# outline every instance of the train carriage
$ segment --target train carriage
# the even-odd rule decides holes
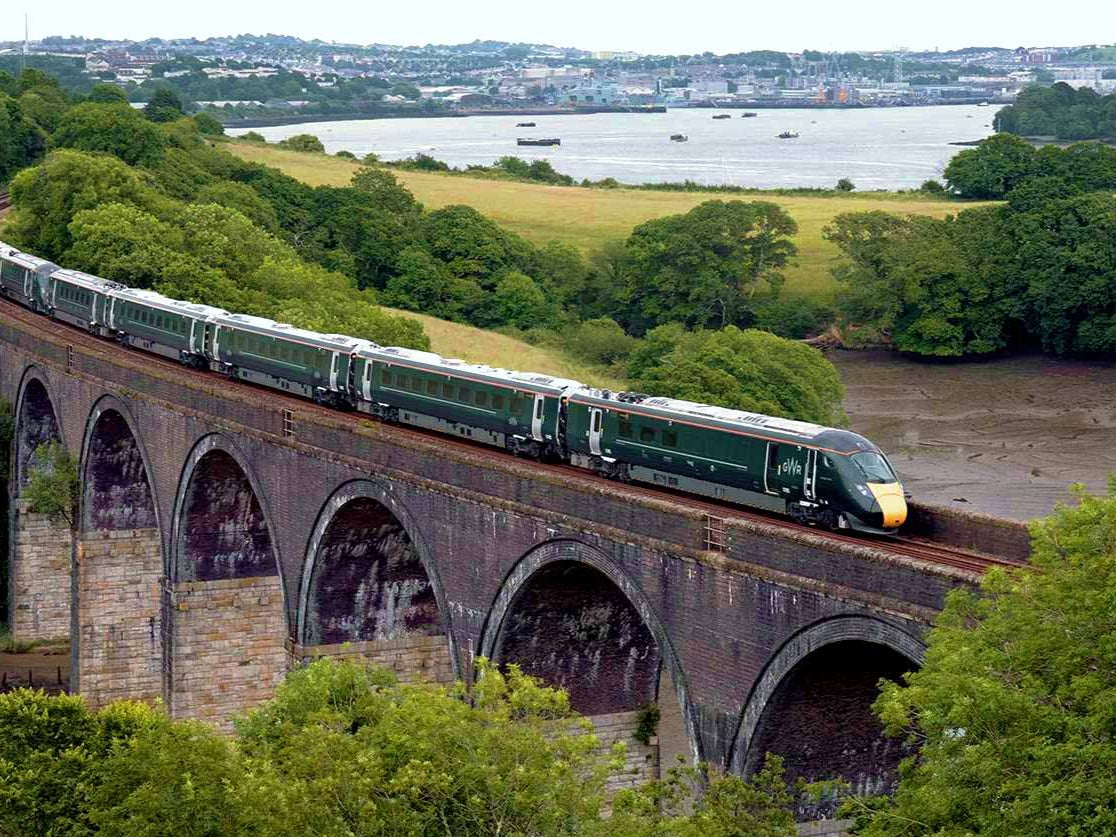
[[[61,269],[50,275],[48,307],[52,317],[88,330],[96,335],[103,335],[109,332],[108,322],[114,292],[124,289],[122,285],[77,270]]]
[[[109,325],[123,343],[200,368],[208,364],[206,350],[212,339],[213,323],[220,317],[229,315],[227,311],[209,306],[175,300],[152,291],[122,287],[115,291],[109,309]]]
[[[42,302],[48,295],[50,275],[60,269],[58,264],[9,248],[10,252],[6,255],[0,254],[0,291],[21,304],[34,310],[46,310]]]
[[[517,372],[446,359],[436,354],[405,349],[377,347],[356,353],[357,409],[385,418],[470,439],[531,456],[562,454],[563,417],[562,398],[567,391],[581,386],[578,382],[539,374]]]
[[[848,528],[874,532],[892,532],[905,520],[906,508],[901,486],[882,453],[869,441],[851,432],[809,423],[678,400],[585,389],[572,393],[568,403],[567,442],[572,464],[624,479],[630,479],[787,514],[801,522],[814,522],[829,528]]]
[[[234,377],[311,398],[319,402],[336,406],[350,406],[354,352],[373,345],[367,341],[340,335],[320,334],[255,316],[226,314],[215,319],[213,339],[210,345],[210,357],[213,368]]]

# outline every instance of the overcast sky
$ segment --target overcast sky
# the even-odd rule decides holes
[[[468,42],[478,38],[553,44],[595,50],[629,50],[648,53],[730,52],[761,48],[792,51],[808,48],[827,50],[948,49],[974,45],[1015,46],[1053,46],[1116,42],[1116,0],[1080,0],[1067,6],[1039,0],[959,0],[870,0],[766,2],[759,0],[700,0],[696,2],[608,0],[423,0],[419,2],[335,0],[315,4],[288,0],[119,0],[53,0],[33,4],[25,0],[0,0],[0,39],[23,38],[23,13],[28,13],[32,39],[46,35],[80,35],[112,38],[193,37],[266,32],[352,43],[424,44]]]

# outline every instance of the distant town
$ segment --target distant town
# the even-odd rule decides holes
[[[1116,46],[999,49],[977,47],[945,52],[884,51],[847,53],[754,51],[723,55],[660,56],[488,41],[449,46],[349,45],[270,35],[206,39],[119,41],[50,36],[36,41],[0,42],[0,69],[14,73],[27,66],[45,68],[79,91],[101,81],[121,86],[133,103],[143,105],[160,84],[172,87],[198,110],[210,111],[226,122],[294,121],[310,117],[448,115],[453,113],[583,111],[701,107],[726,108],[908,106],[937,104],[1010,103],[1028,84],[1061,82],[1105,93],[1116,91]]]

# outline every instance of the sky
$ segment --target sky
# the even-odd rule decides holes
[[[51,0],[33,5],[26,0],[0,0],[0,40],[22,39],[26,12],[32,39],[52,34],[111,38],[194,37],[267,32],[339,42],[396,44],[459,43],[480,39],[542,43],[586,49],[682,54],[710,51],[720,54],[752,49],[848,51],[952,49],[967,46],[1065,46],[1116,42],[1116,0],[1082,0],[1063,8],[1046,0],[940,0],[918,3],[907,0],[797,0],[781,2],[734,0],[699,0],[690,3],[656,0],[562,0],[558,2],[519,0],[424,0],[420,3],[332,0],[321,5],[278,0],[190,0],[186,2],[119,0],[97,3],[86,0]]]

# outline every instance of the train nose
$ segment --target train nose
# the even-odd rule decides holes
[[[887,529],[897,528],[905,522],[907,514],[907,508],[901,484],[897,482],[885,484],[869,483],[868,487],[874,496],[882,514],[882,528]]]

